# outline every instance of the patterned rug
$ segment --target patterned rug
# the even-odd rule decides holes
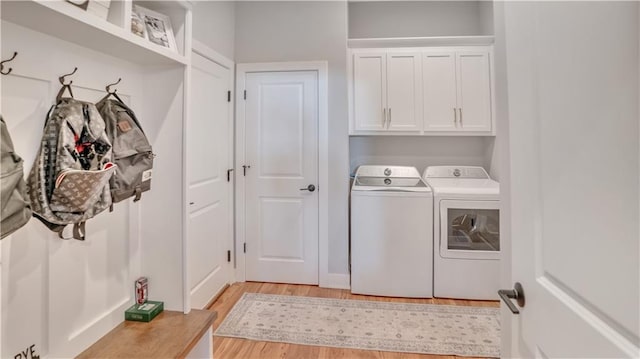
[[[500,357],[500,325],[498,308],[399,303],[337,299],[245,293],[232,309],[214,335],[263,341],[371,350],[465,356]]]

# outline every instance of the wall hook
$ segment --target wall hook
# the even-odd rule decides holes
[[[120,83],[121,82],[121,78],[120,78],[114,83],[110,84],[106,86],[106,92],[110,94],[115,94],[117,90],[118,89],[113,90],[113,92],[111,91],[111,87],[116,85]]]
[[[4,72],[4,63],[10,62],[11,61],[17,57],[18,51],[14,52],[12,57],[10,59],[6,60],[0,62],[0,73],[3,75],[7,75],[11,73],[12,72],[12,68],[9,68],[8,71]]]
[[[67,84],[65,82],[66,77],[70,76],[75,74],[78,68],[76,66],[73,71],[74,72],[72,72],[68,74],[63,75],[59,77],[59,80],[62,85],[66,85],[66,86],[71,85],[73,81],[71,81]]]

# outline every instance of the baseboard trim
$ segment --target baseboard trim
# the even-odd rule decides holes
[[[324,276],[323,281],[318,285],[324,288],[345,289],[350,289],[350,274],[329,273]]]
[[[219,298],[230,286],[230,285],[228,282],[224,287],[220,289],[216,295],[214,295],[214,296],[203,309],[210,310],[213,305]]]

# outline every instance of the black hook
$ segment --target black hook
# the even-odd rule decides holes
[[[78,68],[76,66],[73,71],[74,72],[72,72],[68,74],[63,75],[59,77],[59,80],[62,85],[66,85],[67,86],[72,84],[72,81],[71,81],[67,84],[64,82],[66,78],[67,77],[75,74]]]
[[[117,90],[118,89],[111,91],[111,87],[116,85],[120,83],[121,82],[121,78],[120,77],[117,81],[117,82],[107,85],[106,88],[105,87],[107,93],[111,94],[115,94]]]
[[[11,73],[12,72],[12,68],[9,68],[7,72],[5,72],[3,71],[4,67],[4,63],[12,61],[17,56],[18,52],[16,51],[10,59],[6,60],[0,62],[0,73],[3,75],[7,75]]]

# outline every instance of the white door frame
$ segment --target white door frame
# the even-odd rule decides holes
[[[245,110],[244,93],[247,74],[257,72],[315,71],[318,73],[318,188],[319,203],[318,234],[319,241],[318,256],[319,286],[326,287],[331,285],[328,270],[328,153],[328,63],[324,61],[312,61],[308,62],[255,63],[243,64],[237,64],[236,69],[236,160],[235,165],[236,171],[240,171],[245,163]],[[245,177],[238,172],[236,178],[236,248],[236,281],[244,282],[246,278],[245,264],[247,259],[243,249],[245,241]]]
[[[230,70],[231,74],[229,77],[228,89],[232,91],[234,83],[233,72],[235,64],[232,60],[219,53],[201,42],[194,39],[190,50]],[[189,313],[191,309],[191,289],[189,286],[189,275],[186,263],[188,259],[187,255],[188,237],[188,205],[185,199],[183,214],[183,264],[184,313]],[[232,167],[234,163],[233,153],[234,147],[233,141],[234,137],[233,121],[234,97],[232,96],[229,104],[230,108],[228,119],[228,138],[230,139],[228,159],[228,162]],[[234,248],[233,222],[235,207],[234,198],[234,192],[231,188],[229,195],[229,220],[228,227],[230,235],[227,244],[227,248],[233,252]],[[188,182],[186,165],[187,161],[186,154],[187,131],[184,131],[183,138],[184,147],[183,162],[183,182],[185,185],[183,191],[183,198],[187,199],[187,184]],[[185,91],[190,92],[191,65],[188,66],[189,82],[185,84]],[[232,284],[234,280],[233,273],[233,268],[230,268],[228,282]],[[189,100],[185,102],[185,108],[188,109],[191,103]],[[191,58],[191,52],[187,55]],[[187,122],[185,118],[184,126]],[[186,97],[190,97],[189,93]]]

